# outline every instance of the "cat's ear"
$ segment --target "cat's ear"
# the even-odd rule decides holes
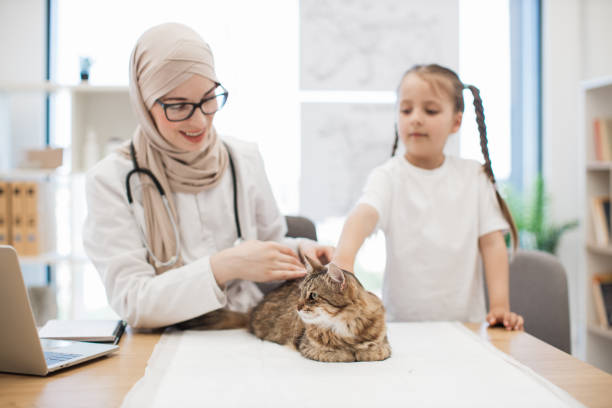
[[[346,278],[341,268],[332,263],[330,263],[327,267],[327,272],[331,279],[335,282],[340,284],[341,291],[345,289],[346,285]]]
[[[303,251],[302,250],[302,245],[300,244],[297,249],[297,254],[299,259],[302,264],[306,265],[305,255]]]
[[[306,268],[307,274],[309,274],[322,267],[320,263],[317,261],[304,254],[303,253],[304,261]]]

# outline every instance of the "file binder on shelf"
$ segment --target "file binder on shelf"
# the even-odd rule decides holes
[[[10,183],[0,180],[0,245],[10,245],[12,240],[11,237],[11,230],[10,201],[11,203],[10,196],[11,188]]]
[[[11,182],[11,221],[12,245],[20,256],[25,255],[24,250],[25,252],[24,222],[24,190],[22,182]]]
[[[38,174],[31,175],[23,173],[18,170],[5,174],[0,173],[0,245],[11,245],[26,262],[37,263],[52,263],[69,257],[59,255],[55,253],[55,221],[53,214],[55,199],[54,190],[48,187],[49,179],[41,180]]]
[[[23,254],[27,256],[32,256],[40,254],[40,238],[38,216],[38,185],[34,182],[27,182],[23,184],[24,194],[23,198],[24,202],[23,226],[24,242],[24,249]]]

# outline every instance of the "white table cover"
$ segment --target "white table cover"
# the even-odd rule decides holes
[[[127,394],[122,407],[335,407],[583,407],[568,394],[528,368],[483,340],[459,323],[436,322],[432,323],[388,323],[388,335],[393,351],[391,358],[381,362],[325,363],[308,360],[295,351],[274,343],[261,341],[244,330],[167,332],[163,334],[150,359],[144,375]]]

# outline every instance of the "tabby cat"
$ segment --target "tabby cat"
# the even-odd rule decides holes
[[[247,314],[223,309],[219,309],[174,325],[180,329],[203,330],[245,328],[261,339],[271,341],[294,348],[307,358],[320,361],[333,362],[374,361],[387,359],[392,353],[386,334],[385,311],[381,301],[376,295],[365,290],[357,278],[351,273],[343,270],[331,263],[325,266],[304,256],[307,273],[304,278],[288,281],[268,294]]]
[[[293,347],[309,359],[328,362],[343,362],[384,360],[390,356],[391,350],[386,334],[385,311],[381,301],[376,295],[365,290],[357,278],[351,273],[343,270],[331,263],[325,266],[305,256],[307,273],[304,278],[287,282],[265,296],[259,304],[250,312],[248,328],[250,332],[262,339]]]

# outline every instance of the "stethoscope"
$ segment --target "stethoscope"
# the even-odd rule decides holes
[[[176,247],[176,252],[171,258],[164,262],[157,258],[149,246],[142,228],[138,227],[139,233],[149,255],[154,262],[156,268],[171,266],[177,262],[179,257],[181,247],[178,227],[173,216],[164,190],[156,176],[148,169],[139,167],[137,160],[133,141],[130,144],[130,153],[134,168],[127,173],[126,178],[126,190],[128,202],[133,216],[135,216],[134,206],[130,182],[130,177],[135,174],[139,173],[148,176],[153,182],[160,195],[165,208],[170,219],[175,237]],[[238,197],[236,175],[233,160],[229,149],[226,145],[232,177],[234,213],[235,224],[238,238],[233,244],[236,245],[243,241],[239,219],[238,210]]]

